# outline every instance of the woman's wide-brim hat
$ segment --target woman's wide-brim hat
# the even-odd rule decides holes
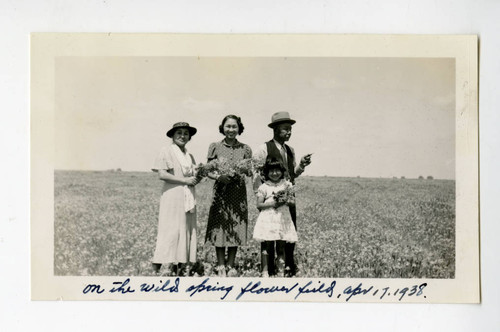
[[[175,123],[169,131],[167,131],[166,135],[171,138],[172,138],[176,130],[180,128],[184,128],[188,129],[190,136],[191,137],[195,135],[197,131],[197,129],[193,127],[190,126],[189,123],[185,122],[177,122],[179,123]]]
[[[277,125],[283,123],[288,123],[292,124],[296,123],[296,121],[290,118],[290,116],[288,112],[277,112],[272,115],[271,123],[267,125],[271,128],[273,128]]]

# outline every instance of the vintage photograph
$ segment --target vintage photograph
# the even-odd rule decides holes
[[[52,208],[52,231],[45,239],[51,242],[44,265],[50,269],[49,278],[95,277],[214,278],[244,283],[249,278],[266,282],[312,279],[413,280],[422,284],[460,281],[464,251],[473,270],[472,289],[476,289],[478,247],[464,247],[463,229],[477,230],[477,219],[459,217],[467,204],[478,205],[456,193],[467,191],[473,197],[478,188],[473,169],[464,170],[478,155],[464,156],[462,135],[474,134],[476,127],[465,133],[458,116],[462,109],[475,119],[474,110],[462,99],[464,87],[456,82],[465,65],[458,57],[414,54],[382,48],[378,55],[366,48],[350,55],[332,52],[271,51],[267,54],[195,51],[179,52],[136,52],[101,51],[96,42],[95,52],[61,51],[53,59],[50,121],[51,161],[44,173],[53,191]]]
[[[119,275],[242,276],[282,276],[346,278],[454,278],[455,272],[455,63],[453,59],[419,58],[187,57],[57,57],[55,71],[54,275],[83,276]]]

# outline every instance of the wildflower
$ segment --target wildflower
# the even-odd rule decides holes
[[[251,176],[253,171],[253,164],[252,159],[245,159],[241,160],[237,163],[232,163],[223,158],[218,158],[220,159],[215,159],[205,164],[201,164],[197,165],[196,170],[197,177],[200,178],[206,177],[209,173],[213,173],[220,176],[224,175],[233,178],[239,176],[243,174]]]
[[[291,204],[295,204],[295,193],[292,187],[289,187],[274,193],[273,197],[276,202],[280,205]]]

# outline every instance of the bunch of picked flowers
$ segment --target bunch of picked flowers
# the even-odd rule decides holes
[[[227,161],[226,159],[220,158],[209,162],[209,163],[213,163],[214,170],[213,172],[218,175],[221,176],[227,176],[231,178],[236,176],[239,173],[237,168],[234,164]]]
[[[294,205],[295,203],[295,192],[293,188],[294,187],[288,187],[286,188],[275,193],[274,193],[273,197],[276,202],[278,206],[283,205]]]
[[[196,178],[200,180],[208,176],[209,173],[214,172],[216,168],[214,164],[210,162],[206,164],[200,163],[195,167]]]
[[[239,162],[235,164],[229,162],[225,159],[219,158],[221,159],[215,159],[205,164],[199,164],[196,169],[196,177],[201,178],[208,176],[209,172],[220,176],[224,175],[231,178],[244,174],[251,176],[253,167],[251,159],[244,159]]]
[[[244,159],[240,161],[235,165],[235,169],[238,174],[244,174],[248,176],[251,176],[253,173],[253,159]]]

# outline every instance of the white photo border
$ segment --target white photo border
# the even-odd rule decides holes
[[[256,294],[247,293],[237,300],[240,290],[252,282],[262,282],[262,286],[292,288],[295,283],[302,287],[310,280],[315,284],[323,283],[328,287],[335,281],[335,296],[329,297],[327,293],[302,294],[296,301],[317,302],[346,302],[346,292],[341,292],[351,286],[353,290],[361,283],[364,290],[371,286],[381,291],[388,286],[391,290],[425,284],[425,296],[405,297],[402,302],[447,303],[480,303],[479,262],[478,108],[478,45],[476,36],[466,35],[284,35],[255,34],[241,35],[215,34],[126,34],[36,33],[31,35],[31,295],[34,300],[171,300],[221,301],[221,291],[199,293],[193,296],[186,291],[189,286],[203,282],[204,278],[181,278],[178,292],[145,293],[137,291],[142,283],[159,282],[160,277],[64,277],[53,275],[54,227],[54,132],[55,56],[177,56],[314,57],[363,57],[454,58],[456,65],[456,222],[456,266],[454,279],[281,279],[260,280],[248,278],[211,278],[209,282],[214,285],[235,287],[223,301],[295,301],[295,292],[280,292]],[[112,288],[114,282],[123,281],[130,278],[129,286],[137,290],[133,293],[109,292],[83,294],[87,284],[100,285],[106,289]],[[349,302],[398,302],[399,297],[387,296],[381,299],[377,296],[360,294],[349,299]],[[176,282],[172,277],[170,287]]]

